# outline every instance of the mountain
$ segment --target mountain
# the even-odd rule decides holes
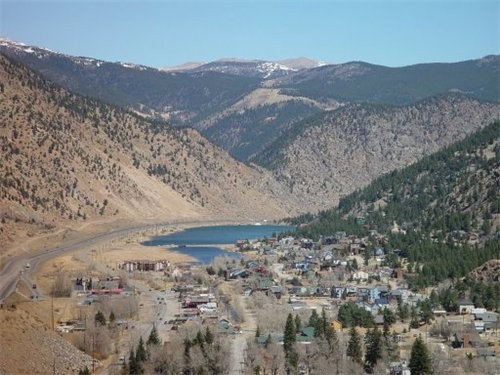
[[[159,69],[166,72],[171,72],[176,71],[180,72],[185,71],[196,68],[206,63],[202,62],[199,62],[191,61],[190,62],[186,62],[179,65],[163,67]]]
[[[162,70],[169,71],[198,72],[205,72],[210,71],[240,76],[253,77],[264,79],[271,79],[285,76],[304,69],[311,69],[323,65],[323,63],[311,59],[303,58],[289,59],[277,61],[255,60],[248,60],[232,58],[227,58],[207,63],[187,63],[177,67],[167,68]]]
[[[174,128],[163,122],[148,120],[131,112],[88,98],[72,94],[61,87],[44,79],[31,70],[0,54],[0,122],[1,126],[0,149],[0,215],[3,223],[0,230],[2,247],[7,248],[18,235],[18,229],[25,234],[65,227],[78,228],[92,222],[124,220],[130,222],[157,220],[210,217],[239,218],[278,218],[289,212],[295,212],[294,198],[274,180],[270,173],[262,169],[252,168],[233,159],[224,151],[212,145],[194,130]]]
[[[229,75],[216,72],[201,72],[189,74],[174,72],[166,72],[156,69],[128,63],[112,63],[90,58],[71,56],[3,39],[0,42],[0,51],[8,56],[37,71],[52,81],[75,93],[99,99],[105,102],[127,108],[148,116],[168,119],[173,124],[179,126],[196,123],[196,117],[206,116],[233,104],[241,97],[258,87],[260,79]]]
[[[500,201],[498,195],[498,183],[500,167],[500,121],[496,121],[442,150],[432,154],[405,168],[380,176],[367,186],[341,199],[338,206],[315,215],[308,215],[292,220],[295,224],[303,223],[300,234],[317,239],[321,235],[329,236],[340,230],[367,235],[367,228],[387,236],[380,244],[374,238],[365,255],[371,256],[370,250],[377,245],[385,249],[386,261],[394,267],[401,267],[397,254],[407,259],[409,272],[413,269],[418,271],[408,277],[411,287],[420,288],[436,284],[448,278],[466,277],[472,270],[472,278],[494,281],[489,275],[496,265],[489,260],[498,258],[500,221]],[[481,271],[475,267],[481,266]]]
[[[274,80],[271,86],[282,89],[283,94],[305,96],[315,100],[333,99],[338,101],[380,103],[401,105],[413,103],[428,97],[450,92],[459,92],[480,99],[500,102],[500,56],[492,55],[476,60],[472,60],[454,63],[428,63],[394,68],[370,64],[363,62],[353,62],[335,65],[328,65],[312,69],[305,70],[292,75]]]
[[[456,93],[431,98],[406,106],[395,106],[364,104],[349,104],[332,111],[326,111],[296,124],[256,157],[250,160],[273,171],[277,179],[287,184],[292,192],[309,205],[311,211],[334,205],[341,197],[365,186],[378,176],[396,169],[404,167],[454,142],[500,118],[500,104],[481,102]]]
[[[0,50],[36,70],[71,91],[127,108],[148,117],[165,120],[177,127],[193,126],[211,142],[227,151],[237,159],[271,169],[275,177],[312,210],[324,209],[349,192],[364,186],[379,175],[412,163],[498,118],[500,56],[493,56],[456,63],[434,63],[392,68],[357,62],[308,68],[295,71],[291,68],[281,77],[265,79],[256,70],[263,62],[228,59],[203,65],[185,72],[166,72],[133,64],[111,63],[87,58],[70,56],[2,39]]]

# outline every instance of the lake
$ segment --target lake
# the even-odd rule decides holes
[[[228,256],[239,259],[242,255],[239,253],[226,251],[218,247],[209,245],[228,244],[233,244],[240,240],[249,240],[270,237],[275,234],[295,229],[295,227],[279,225],[225,225],[221,226],[210,226],[190,228],[182,231],[162,236],[157,236],[148,241],[141,243],[146,246],[160,246],[171,247],[177,252],[191,256],[201,263],[204,264],[210,263],[214,257],[221,256]]]

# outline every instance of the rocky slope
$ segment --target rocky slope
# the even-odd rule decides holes
[[[47,325],[35,317],[23,311],[4,307],[0,312],[0,343],[0,373],[5,374],[56,374],[60,375],[77,374],[86,367],[91,370],[93,361],[92,357],[84,353],[57,334],[48,329]],[[95,365],[99,366],[99,361],[95,360]]]
[[[454,142],[500,118],[500,104],[484,103],[459,95],[447,95],[429,99],[410,106],[394,107],[367,105],[350,105],[317,116],[312,120],[298,124],[278,141],[270,145],[264,153],[255,161],[273,170],[277,179],[286,183],[292,192],[308,205],[312,211],[333,206],[339,198],[355,190],[365,186],[376,177],[395,169],[408,165]]]
[[[232,159],[225,151],[215,147],[193,130],[180,130],[163,123],[154,123],[124,110],[90,99],[74,95],[43,79],[31,70],[0,55],[0,159],[0,216],[2,220],[0,239],[3,248],[14,240],[12,228],[23,223],[29,226],[28,231],[58,227],[62,224],[71,226],[95,220],[123,218],[138,221],[156,218],[190,218],[203,216],[242,218],[278,218],[291,211],[295,211],[294,198],[277,183],[268,171],[249,167]]]

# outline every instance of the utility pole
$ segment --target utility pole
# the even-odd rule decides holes
[[[92,374],[96,373],[95,372],[95,332],[92,336]]]
[[[52,329],[55,333],[54,315],[54,291],[55,283],[54,281],[54,286],[52,291],[51,304],[51,313]]]

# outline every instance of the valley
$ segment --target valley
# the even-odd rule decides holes
[[[495,55],[454,63],[429,63],[393,68],[361,62],[325,64],[306,58],[275,61],[228,59],[169,69],[64,54],[2,38],[0,51],[0,374],[128,374],[327,373],[338,374],[405,373],[412,366],[413,348],[424,337],[435,373],[494,373],[498,365],[499,284],[497,275],[500,220],[498,196],[499,163],[500,57]],[[234,225],[241,238],[212,242],[203,237],[201,242],[161,242],[156,236],[174,235],[187,228],[210,226],[208,233],[219,225]],[[294,225],[271,234],[257,235],[247,229],[286,223]],[[214,245],[221,256],[195,257],[205,244]],[[370,339],[378,342],[378,353],[373,354]]]

